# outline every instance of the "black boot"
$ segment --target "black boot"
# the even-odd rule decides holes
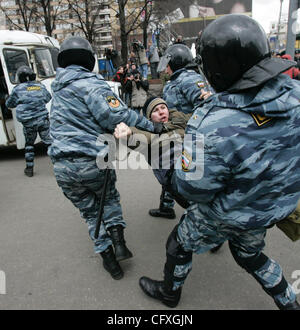
[[[26,166],[26,168],[24,170],[24,174],[29,177],[32,177],[33,175],[33,167],[30,167]]]
[[[151,209],[149,210],[149,214],[154,217],[161,217],[171,219],[175,219],[176,217],[176,216],[175,212],[173,208],[161,208],[157,209]]]
[[[109,272],[113,279],[118,280],[122,278],[124,274],[119,264],[116,260],[115,254],[114,254],[112,246],[109,246],[106,250],[100,253],[103,259],[103,265],[105,269]]]
[[[171,290],[167,290],[164,281],[159,281],[153,280],[147,277],[141,277],[139,281],[139,284],[144,293],[151,297],[160,301],[167,306],[173,308],[177,306],[179,302],[181,295],[181,288],[180,288],[175,291]]]
[[[297,299],[295,302],[287,304],[288,305],[283,305],[278,302],[279,301],[275,301],[275,303],[279,309],[280,310],[300,310],[300,306],[298,302],[297,303]]]
[[[168,205],[168,204],[173,202],[173,199],[170,199],[170,197],[166,196],[166,192],[165,187],[162,187],[162,191],[160,197],[160,204],[158,209],[151,209],[149,210],[149,214],[154,217],[161,217],[171,219],[175,219],[176,215],[174,209],[172,208],[166,207],[163,205]]]
[[[127,247],[125,243],[126,243],[124,237],[124,230],[123,226],[119,225],[115,226],[113,226],[109,228],[108,229],[112,241],[114,246],[115,252],[116,260],[119,261],[131,258],[133,256],[131,252]]]

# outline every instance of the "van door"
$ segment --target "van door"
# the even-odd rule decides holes
[[[16,73],[17,70],[20,66],[25,65],[31,67],[29,53],[27,48],[21,47],[16,47],[8,45],[0,45],[0,58],[3,70],[5,80],[9,94],[11,94],[12,89],[16,86],[17,82]],[[10,120],[1,119],[0,130],[0,145],[8,145],[11,141],[13,135],[18,149],[23,149],[25,146],[25,139],[23,133],[23,128],[22,124],[17,121],[15,109],[13,109],[12,114],[13,118]],[[1,129],[5,132],[2,134]]]

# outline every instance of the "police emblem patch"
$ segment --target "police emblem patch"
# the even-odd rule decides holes
[[[184,171],[188,171],[192,161],[192,157],[185,151],[183,151],[182,154],[182,170]]]
[[[112,96],[109,96],[106,98],[108,103],[110,107],[114,108],[118,108],[120,106],[120,102],[116,97]]]
[[[270,121],[271,121],[272,118],[271,118],[257,114],[251,114],[256,123],[259,127],[262,126]]]

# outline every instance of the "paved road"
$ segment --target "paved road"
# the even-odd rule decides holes
[[[139,277],[145,275],[158,279],[162,278],[162,271],[165,259],[165,242],[168,235],[182,214],[182,209],[176,205],[177,220],[153,219],[148,214],[148,209],[158,205],[160,189],[150,170],[118,170],[118,188],[121,194],[124,217],[127,221],[126,240],[135,257],[121,263],[126,275],[121,281],[115,281],[103,270],[99,256],[94,255],[93,248],[88,236],[86,226],[79,213],[63,195],[57,185],[53,175],[51,163],[43,148],[39,148],[36,160],[35,175],[32,179],[25,177],[23,173],[24,164],[23,152],[10,148],[0,150],[0,306],[0,310],[24,309],[28,310],[43,309],[59,310],[63,309],[132,310],[169,310],[167,307],[145,296],[137,285]],[[216,255],[209,253],[194,256],[193,269],[185,284],[179,310],[260,309],[276,309],[272,301],[249,275],[235,264],[226,244]],[[265,253],[279,262],[283,267],[287,280],[293,283],[292,274],[300,276],[299,243],[291,243],[278,229],[274,228],[267,235]],[[5,292],[1,281],[5,277],[6,281]]]

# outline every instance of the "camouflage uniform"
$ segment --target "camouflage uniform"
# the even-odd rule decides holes
[[[49,124],[48,113],[46,105],[51,99],[51,94],[49,93],[44,85],[36,81],[27,82],[21,83],[15,87],[6,102],[6,106],[9,108],[16,108],[16,119],[23,124],[23,131],[25,138],[25,155],[26,165],[29,167],[33,167],[34,163],[34,143],[38,134],[43,142],[48,145],[52,144],[49,134]]]
[[[93,238],[99,211],[99,202],[102,191],[104,176],[104,170],[97,167],[96,160],[102,160],[113,152],[110,147],[97,139],[101,135],[107,133],[113,133],[115,127],[118,123],[123,122],[130,126],[134,126],[150,131],[154,130],[153,124],[142,116],[138,116],[134,111],[128,109],[119,98],[114,95],[109,86],[101,76],[89,71],[78,65],[71,65],[64,69],[58,68],[55,80],[52,85],[53,97],[50,120],[51,134],[53,142],[48,152],[54,165],[54,172],[58,183],[65,195],[80,211],[81,215],[88,224],[90,237],[94,242],[94,249],[96,253],[102,252],[112,243],[106,232],[109,227],[117,225],[125,226],[121,210],[119,194],[115,187],[116,177],[115,171],[111,169],[104,209],[103,220],[98,239]]]
[[[173,187],[187,199],[193,201],[169,239],[167,255],[173,267],[165,268],[165,276],[176,288],[182,286],[187,274],[191,270],[192,252],[202,253],[229,239],[230,248],[236,262],[244,268],[262,285],[263,289],[279,303],[285,305],[296,300],[293,290],[283,277],[281,266],[263,254],[264,240],[267,228],[293,212],[300,197],[300,175],[299,171],[300,159],[300,112],[299,99],[300,85],[282,74],[268,81],[261,90],[253,88],[251,92],[236,94],[220,93],[213,96],[201,108],[197,108],[187,126],[186,133],[193,136],[193,143],[186,144],[180,164],[173,177]],[[204,156],[200,158],[195,141],[204,138]],[[169,242],[173,239],[181,246],[176,248]],[[178,260],[178,251],[182,254]]]
[[[179,155],[179,151],[181,154],[181,146],[185,131],[186,125],[192,114],[185,114],[174,109],[169,109],[169,122],[163,123],[164,130],[164,134],[159,136],[159,135],[141,130],[134,127],[131,127],[132,134],[128,141],[128,146],[132,149],[139,147],[138,151],[144,155],[150,166],[154,167],[153,171],[160,184],[163,186],[168,183],[167,175],[170,168],[174,169],[174,161]],[[168,152],[168,156],[164,152],[152,155],[152,150],[164,149]],[[165,198],[161,201],[166,204],[166,200],[170,195],[166,196],[167,192],[165,192]],[[139,136],[145,137],[145,141],[140,141]],[[173,142],[176,149],[170,147]],[[173,204],[173,198],[169,201]]]
[[[194,108],[200,104],[202,100],[200,98],[201,90],[205,88],[205,84],[202,75],[198,74],[193,70],[188,70],[183,68],[176,71],[171,75],[170,80],[165,86],[163,92],[163,98],[166,102],[170,110],[171,109],[175,109],[186,114],[193,112]]]
[[[169,81],[164,88],[163,93],[163,98],[166,102],[169,109],[176,109],[181,112],[188,114],[192,113],[195,107],[199,105],[203,101],[200,99],[201,91],[205,86],[204,80],[202,76],[193,70],[188,70],[183,68],[174,72],[171,76]],[[174,208],[174,201],[171,194],[168,192],[163,190],[160,198],[162,207],[167,208]]]

